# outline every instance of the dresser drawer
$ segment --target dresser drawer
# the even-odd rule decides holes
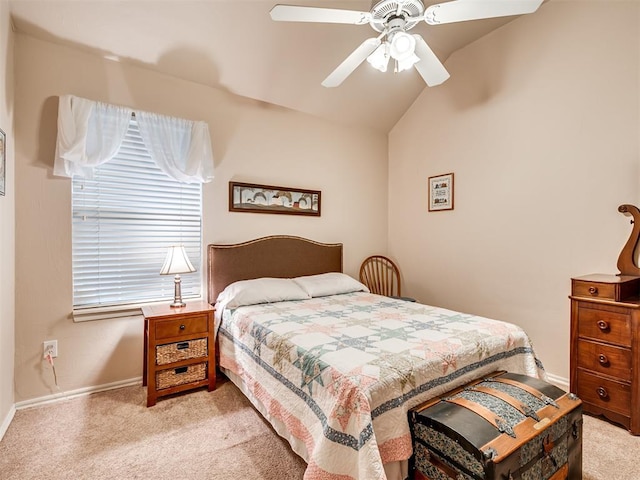
[[[615,377],[625,381],[631,381],[631,351],[628,349],[585,340],[578,341],[578,364],[582,368]]]
[[[606,283],[587,281],[573,280],[572,285],[572,294],[575,296],[594,298],[610,299],[615,300],[616,294],[615,284],[610,283]]]
[[[610,411],[626,416],[630,416],[631,394],[631,388],[629,384],[606,379],[586,372],[578,368],[578,390],[577,394],[583,401]]]
[[[578,335],[582,338],[589,338],[603,341],[622,346],[631,347],[631,336],[630,315],[625,313],[620,313],[612,311],[590,308],[584,305],[580,305],[578,312]]]
[[[615,275],[594,274],[572,279],[572,295],[578,297],[593,298],[606,300],[623,301],[632,298],[637,298],[640,292],[640,277],[624,275]]]
[[[208,315],[206,314],[192,316],[160,321],[155,322],[155,336],[158,340],[166,338],[169,338],[198,333],[206,333],[208,330]]]

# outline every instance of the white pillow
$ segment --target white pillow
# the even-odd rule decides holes
[[[238,281],[231,284],[224,289],[218,296],[217,301],[222,307],[235,308],[242,306],[283,301],[310,299],[310,295],[291,279],[281,278],[259,278],[257,279]]]
[[[294,278],[293,280],[312,297],[316,297],[340,294],[349,293],[359,291],[369,292],[369,289],[363,284],[346,274],[337,272],[328,273]]]

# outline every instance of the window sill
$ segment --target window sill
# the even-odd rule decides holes
[[[73,322],[82,322],[99,320],[114,319],[118,318],[119,319],[125,318],[134,319],[142,318],[142,313],[140,307],[113,307],[113,309],[103,308],[95,308],[79,310],[75,310],[72,312]]]
[[[132,319],[141,320],[143,319],[141,308],[147,305],[160,305],[170,303],[172,300],[165,300],[163,301],[146,303],[133,305],[89,308],[73,310],[72,317],[75,323],[91,321],[114,319]],[[187,302],[201,299],[201,297],[191,298],[182,298]]]

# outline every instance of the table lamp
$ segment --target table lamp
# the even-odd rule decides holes
[[[180,274],[195,272],[195,269],[189,260],[183,245],[179,245],[175,246],[170,246],[163,266],[160,271],[160,275],[166,275],[175,274],[174,281],[175,288],[174,301],[170,306],[173,307],[182,307],[186,305],[182,300],[181,289],[181,281]]]

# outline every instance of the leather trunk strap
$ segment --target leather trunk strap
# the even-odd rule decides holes
[[[496,429],[500,430],[499,424],[502,420],[493,412],[482,405],[471,401],[465,398],[456,397],[452,398],[444,398],[443,401],[450,403],[456,404],[471,411],[476,414],[480,416],[488,422],[492,424]]]

